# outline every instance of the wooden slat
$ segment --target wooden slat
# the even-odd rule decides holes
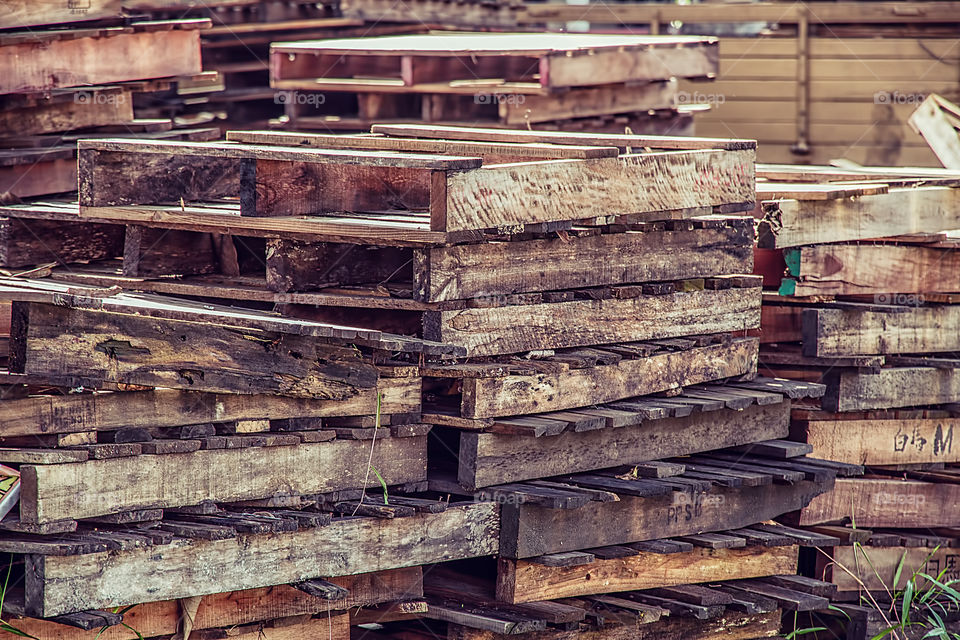
[[[960,350],[960,306],[945,306],[930,307],[890,307],[889,312],[849,309],[808,309],[803,312],[803,345],[804,353],[811,356],[832,357],[843,356],[951,352]]]
[[[808,525],[841,521],[852,517],[859,526],[870,528],[874,527],[915,528],[955,526],[955,519],[952,507],[960,497],[960,485],[893,479],[855,479],[841,478],[836,481],[836,488],[831,494],[817,497],[801,512],[799,521],[801,525]]]

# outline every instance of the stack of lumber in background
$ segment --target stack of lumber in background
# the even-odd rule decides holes
[[[127,623],[147,637],[169,637],[196,606],[193,637],[214,638],[239,625],[238,637],[296,638],[351,633],[405,638],[428,631],[453,637],[528,632],[563,638],[580,635],[665,637],[714,638],[777,636],[782,614],[827,607],[821,582],[795,578],[799,546],[835,544],[835,538],[771,523],[862,468],[805,457],[810,445],[787,442],[791,404],[823,393],[822,384],[755,378],[761,294],[752,259],[754,144],[748,141],[384,125],[361,137],[237,131],[226,144],[95,139],[79,143],[80,199],[3,206],[2,213],[28,232],[32,224],[63,225],[64,248],[83,247],[112,227],[122,233],[123,251],[55,260],[56,247],[34,246],[32,277],[5,279],[2,295],[12,301],[2,462],[19,467],[25,488],[17,519],[3,521],[2,551],[13,552],[13,584],[4,617],[40,636],[69,624],[88,628],[66,638],[125,637]],[[378,633],[356,627],[380,622]]]
[[[899,589],[914,571],[947,572],[947,579],[956,579],[960,557],[954,548],[960,535],[960,451],[954,442],[960,387],[957,322],[960,315],[956,228],[960,227],[960,173],[947,170],[869,167],[852,170],[760,165],[757,173],[769,181],[758,182],[759,220],[757,271],[763,274],[765,287],[760,372],[826,384],[827,391],[820,400],[797,403],[792,410],[791,439],[811,444],[815,457],[867,466],[865,477],[838,479],[832,492],[816,497],[793,523],[836,536],[843,542],[810,556],[806,568],[811,576],[833,582],[839,590],[834,599],[850,604],[849,638],[870,637],[879,622],[858,599],[866,591],[879,602],[889,601],[901,557],[906,553]]]
[[[666,37],[562,34],[531,34],[433,33],[418,35],[320,41],[276,42],[271,45],[271,85],[281,92],[287,107],[286,127],[300,129],[366,129],[374,122],[440,123],[472,125],[526,126],[538,129],[602,131],[617,133],[691,135],[693,130],[693,113],[709,107],[679,105],[676,78],[711,78],[717,70],[716,39],[691,36]]]
[[[174,115],[184,121],[213,118],[223,131],[229,128],[265,128],[270,120],[284,116],[286,94],[279,94],[270,88],[269,63],[269,45],[275,41],[370,36],[427,31],[424,24],[370,24],[361,19],[341,16],[337,1],[314,2],[270,0],[266,2],[244,3],[233,6],[207,6],[150,11],[154,18],[193,17],[210,19],[213,25],[201,33],[201,44],[204,70],[218,74],[223,90],[194,97],[158,96],[142,104],[142,111],[152,117]]]
[[[771,2],[741,3],[707,2],[682,5],[663,3],[587,3],[575,6],[551,2],[526,3],[516,14],[522,27],[591,29],[601,32],[628,30],[655,33],[682,33],[720,36],[720,67],[716,81],[708,85],[681,81],[680,89],[688,104],[710,104],[711,110],[698,119],[698,135],[748,137],[759,141],[758,158],[761,162],[825,164],[841,156],[865,165],[940,166],[922,138],[908,127],[909,116],[927,94],[938,93],[953,101],[960,92],[960,79],[955,71],[960,55],[956,43],[960,2],[910,2],[908,10],[898,2],[840,2]],[[363,4],[374,0],[352,0]]]
[[[77,183],[76,140],[81,137],[129,135],[137,138],[210,140],[220,136],[217,128],[175,129],[172,120],[138,118],[134,110],[134,96],[154,92],[177,92],[177,87],[205,83],[210,76],[202,74],[199,30],[211,24],[205,19],[161,21],[135,20],[115,25],[45,26],[0,32],[0,182],[0,196],[6,200],[74,191]]]

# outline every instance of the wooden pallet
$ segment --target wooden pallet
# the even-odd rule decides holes
[[[340,613],[350,609],[373,606],[381,603],[409,600],[422,597],[422,567],[409,567],[348,576],[333,577],[328,581],[316,579],[299,586],[284,585],[207,595],[202,597],[193,620],[194,632],[240,626],[296,616],[318,616],[322,624],[322,634],[328,634],[327,612],[331,612],[332,622],[349,625],[348,616]],[[99,633],[104,640],[127,640],[132,632],[118,623],[108,625],[96,624],[89,631],[67,625],[78,620],[79,616],[66,615],[52,620],[39,619],[7,614],[5,618],[14,626],[39,638],[56,637],[65,640],[89,640]],[[137,605],[118,618],[145,637],[172,635],[179,630],[181,615],[176,599]],[[332,598],[321,597],[319,590],[307,593],[315,584],[318,588],[324,582],[340,591],[330,590]],[[85,612],[90,619],[95,614],[110,617],[108,611]],[[12,603],[5,601],[5,612]]]
[[[271,47],[271,84],[277,89],[308,89],[324,91],[441,92],[472,94],[479,92],[544,94],[567,87],[668,80],[672,77],[708,77],[715,74],[716,39],[686,36],[665,37],[564,34],[435,34],[310,42],[274,43]]]
[[[82,29],[11,32],[0,37],[0,66],[5,70],[0,85],[0,94],[38,92],[67,87],[100,85],[125,81],[197,74],[201,72],[199,30],[210,26],[210,21],[202,20],[134,21],[130,26]],[[31,58],[31,66],[17,64],[17,60]],[[114,60],[128,59],[128,64],[117,66]],[[70,68],[69,74],[61,72],[67,60]]]
[[[311,216],[345,232],[352,225],[366,236],[368,243],[391,244],[390,239],[443,242],[445,233],[609,216],[611,211],[639,214],[707,206],[740,206],[753,200],[752,149],[725,151],[702,149],[680,153],[635,153],[564,162],[526,162],[521,165],[482,165],[482,156],[446,156],[395,151],[360,151],[337,148],[297,148],[243,144],[139,143],[119,140],[80,142],[81,215],[131,221],[157,216],[142,206],[176,202],[170,213],[186,213],[183,201],[200,202],[239,197],[241,218]],[[130,164],[136,164],[141,183],[152,185],[147,193],[129,181]],[[168,169],[190,163],[191,172],[170,174]],[[237,212],[222,209],[218,221],[227,223]],[[648,177],[670,175],[672,180],[656,179],[656,190]],[[496,132],[505,141],[517,141],[516,135]],[[363,218],[344,216],[349,211],[368,212]],[[339,189],[319,189],[318,184],[338,184]],[[531,159],[519,146],[513,156]],[[567,197],[572,188],[578,191],[577,199]],[[635,188],[641,180],[646,188]]]
[[[632,464],[786,437],[788,431],[790,402],[778,393],[757,390],[767,380],[758,379],[750,383],[696,386],[669,398],[645,397],[575,410],[483,421],[484,431],[462,431],[465,422],[441,415],[427,413],[423,420],[439,424],[455,425],[460,432],[438,426],[433,435],[456,456],[456,466],[453,470],[461,487],[469,490],[497,484],[527,480],[554,474],[587,472],[617,464]],[[790,395],[801,397],[823,391],[819,385],[790,385]]]
[[[499,521],[495,505],[422,501],[393,496],[390,507],[375,508],[377,498],[371,496],[364,511],[380,515],[349,516],[357,502],[344,503],[345,517],[328,513],[248,508],[214,515],[170,514],[154,527],[125,527],[52,536],[5,535],[0,543],[3,550],[23,555],[29,567],[25,585],[25,611],[30,616],[48,617],[71,612],[270,586],[321,577],[326,578],[417,566],[432,562],[495,554]],[[118,593],[116,580],[122,580],[125,588]],[[170,579],[159,579],[164,572]]]
[[[710,453],[723,467],[732,462],[752,468],[752,480],[721,474],[688,470],[677,476],[655,479],[634,477],[629,468],[620,476],[614,471],[560,476],[548,479],[566,486],[539,486],[535,483],[516,483],[485,488],[477,495],[501,504],[502,521],[500,555],[516,559],[669,537],[740,528],[804,507],[816,495],[830,490],[838,473],[847,475],[862,473],[862,468],[811,459],[782,459],[742,453]],[[439,490],[452,490],[448,485],[435,484]]]
[[[800,540],[766,530],[745,528],[741,530],[643,542],[627,545],[600,547],[593,550],[546,555],[523,560],[499,558],[496,586],[496,599],[510,603],[518,603],[706,583],[793,573],[796,569]]]

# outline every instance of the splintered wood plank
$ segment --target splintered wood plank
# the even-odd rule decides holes
[[[835,373],[828,383],[827,392],[822,401],[824,410],[838,412],[951,403],[960,401],[960,369],[923,367],[882,368],[877,374],[866,373],[845,369]]]
[[[960,500],[960,484],[936,483],[900,479],[838,478],[833,492],[817,496],[800,512],[799,525],[808,525],[842,521],[852,519],[858,527],[920,528],[957,526],[958,518],[955,506]]]
[[[82,260],[97,260],[122,256],[124,231],[122,225],[90,224],[79,222],[67,222],[10,218],[0,218],[0,265],[7,267],[23,267],[52,262],[64,264]]]
[[[911,128],[922,136],[945,168],[952,169],[960,169],[960,137],[956,129],[956,120],[949,117],[941,107],[952,108],[956,113],[956,107],[941,97],[935,94],[928,95],[911,115],[908,122]]]
[[[821,201],[787,200],[764,204],[764,220],[760,226],[759,247],[776,248],[877,238],[921,232],[934,232],[960,228],[960,190],[948,187],[916,187],[918,188],[890,189],[889,193]]]
[[[916,304],[923,301],[923,294],[960,292],[960,255],[953,249],[941,249],[916,246],[832,244],[803,247],[786,256],[790,274],[794,279],[784,280],[780,290],[782,294],[799,296],[872,294],[879,303],[901,300],[907,304]],[[915,297],[909,296],[893,297],[893,294],[919,294]]]
[[[49,100],[31,104],[9,103],[0,116],[0,131],[21,136],[41,134],[128,123],[134,120],[132,91],[118,86],[70,90],[60,90],[52,93]]]
[[[464,347],[470,356],[507,354],[547,348],[551,349],[740,331],[759,327],[761,288],[704,290],[655,296],[647,295],[625,299],[577,300],[569,302],[432,312],[424,313],[424,335],[426,339]]]
[[[422,596],[422,567],[411,567],[355,575],[330,578],[331,582],[348,590],[349,594],[344,598],[329,600],[309,595],[289,585],[282,585],[207,595],[202,598],[194,618],[193,626],[195,630],[229,627],[284,617],[310,615]],[[139,604],[123,614],[124,622],[145,637],[151,637],[174,634],[178,631],[181,617],[180,606],[176,599]],[[10,621],[16,627],[36,637],[48,640],[93,640],[99,634],[100,640],[130,640],[131,634],[128,628],[118,625],[102,630],[85,631],[42,619],[13,617]],[[328,633],[325,627],[321,635]],[[326,626],[326,615],[322,619]]]
[[[200,55],[200,31],[193,29],[172,29],[168,30],[127,32],[42,42],[25,42],[0,46],[0,67],[11,70],[0,81],[0,94],[45,91],[62,87],[104,84],[114,82],[199,74],[202,70]],[[126,60],[127,64],[117,65],[116,60]]]
[[[415,294],[417,299],[430,302],[524,292],[536,292],[614,284],[687,279],[751,272],[753,268],[752,253],[752,227],[737,223],[728,227],[673,231],[632,232],[514,242],[465,244],[431,248],[417,255]]]
[[[431,227],[436,230],[452,231],[585,218],[618,214],[640,214],[688,208],[754,202],[754,152],[750,150],[729,151],[699,150],[633,154],[590,160],[568,160],[483,167],[475,171],[451,172],[446,175],[444,205],[431,205],[431,212],[443,213],[444,225]]]
[[[270,395],[226,394],[203,393],[165,389],[151,391],[92,393],[44,396],[40,395],[0,401],[0,437],[77,433],[133,427],[164,427],[238,420],[274,419],[355,415],[372,415],[376,413],[379,394],[381,413],[386,414],[420,412],[420,378],[389,378],[381,377],[375,388],[364,390],[344,400],[318,400]]]
[[[894,578],[899,572],[901,582],[896,586],[902,588],[905,577],[918,573],[924,573],[944,581],[960,579],[960,567],[957,562],[957,550],[948,548],[937,549],[922,547],[880,547],[858,546],[833,547],[831,555],[837,566],[828,571],[829,580],[842,592],[866,590],[881,591],[894,585]],[[931,585],[924,578],[917,576],[917,587],[922,589]],[[940,577],[940,571],[946,572]]]
[[[500,559],[498,565],[497,598],[507,602],[518,603],[623,591],[793,573],[797,570],[798,546],[763,547],[753,546],[740,549],[709,549],[698,547],[689,551],[672,554],[644,552],[628,557],[605,560],[599,559],[587,565],[561,567],[550,567],[528,560]]]
[[[775,484],[741,488],[715,487],[708,493],[676,491],[664,496],[646,497],[621,496],[620,502],[591,502],[575,510],[552,509],[528,505],[506,504],[502,506],[502,521],[500,555],[510,558],[524,558],[539,555],[682,535],[740,528],[802,508],[816,495],[833,488],[833,479],[827,478],[821,483],[805,480],[789,485]]]
[[[960,462],[960,445],[954,450],[954,430],[960,431],[960,418],[875,418],[860,420],[842,420],[830,419],[830,414],[826,414],[822,420],[801,420],[794,422],[791,428],[791,435],[814,446],[813,455],[819,458],[855,464],[872,465],[924,464]]]
[[[69,518],[79,519],[134,509],[173,507],[198,504],[205,501],[226,502],[268,498],[279,491],[293,495],[313,494],[363,487],[371,444],[364,440],[335,440],[329,442],[288,446],[203,450],[180,454],[146,455],[53,465],[26,465],[21,468],[22,495],[20,503],[20,520],[31,523],[42,523]],[[426,480],[426,436],[398,438],[387,437],[378,439],[373,449],[373,464],[389,486]],[[376,477],[366,477],[368,487],[380,486]],[[304,473],[303,469],[322,469],[323,473]],[[76,488],[80,486],[87,488],[78,495]]]
[[[198,540],[174,539],[170,544],[146,548],[71,556],[31,556],[31,569],[26,586],[28,614],[47,617],[72,611],[102,608],[289,583],[317,577],[329,578],[494,554],[496,553],[499,524],[496,504],[480,503],[452,506],[440,514],[421,514],[395,519],[367,518],[336,518],[330,525],[287,533],[245,534],[226,540]]]
[[[635,425],[580,432],[568,430],[556,436],[537,438],[489,433],[460,433],[458,482],[466,488],[474,488],[559,474],[589,471],[597,469],[707,451],[770,438],[783,438],[789,430],[789,402],[776,405],[752,406],[740,411],[724,409],[707,414],[695,413],[688,416],[641,421],[637,415]]]
[[[218,392],[267,393],[323,399],[346,399],[360,390],[376,387],[377,369],[343,348],[320,344],[315,339],[251,330],[247,331],[155,318],[146,321],[138,316],[31,303],[15,339],[22,342],[22,373],[57,378],[70,386],[76,386],[69,381],[83,379]]]
[[[510,375],[494,378],[468,378],[463,380],[461,411],[462,417],[479,418],[546,412],[598,404],[741,375],[755,371],[758,346],[756,338],[740,338],[728,344],[711,345],[675,352],[667,352],[633,360],[622,360],[614,364],[570,370],[558,373],[533,376]]]
[[[805,355],[825,357],[919,353],[951,352],[960,350],[960,304],[928,307],[891,307],[889,312],[853,309],[806,309],[803,313],[803,348]]]

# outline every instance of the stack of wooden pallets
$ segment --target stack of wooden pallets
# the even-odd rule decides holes
[[[754,143],[747,141],[379,124],[365,136],[233,131],[223,143],[95,139],[79,143],[80,202],[50,201],[4,206],[9,240],[44,230],[51,243],[8,242],[3,251],[34,278],[6,278],[0,295],[11,302],[7,394],[0,404],[0,463],[19,467],[23,492],[16,518],[1,520],[0,550],[13,553],[14,588],[4,618],[40,637],[66,623],[123,638],[125,623],[147,637],[169,637],[186,613],[196,637],[298,638],[311,635],[419,637],[427,631],[458,637],[535,633],[537,638],[602,637],[752,638],[777,636],[783,613],[825,609],[825,584],[795,576],[799,547],[836,545],[838,538],[772,523],[863,468],[809,457],[810,445],[786,441],[792,405],[823,394],[822,384],[756,377],[761,288],[753,267]]]
[[[716,38],[556,34],[433,33],[390,37],[272,43],[271,48],[271,85],[281,91],[287,106],[287,127],[301,129],[342,129],[365,130],[374,122],[438,123],[620,133],[691,135],[694,113],[709,107],[702,105],[682,105],[677,92],[677,78],[708,78],[716,74]]]
[[[870,637],[881,623],[859,598],[868,592],[878,601],[890,600],[895,574],[901,573],[900,590],[914,571],[946,572],[946,579],[956,579],[960,528],[960,452],[954,443],[958,399],[958,291],[955,228],[960,227],[960,174],[948,170],[761,166],[757,173],[770,181],[758,183],[760,229],[757,265],[771,291],[764,294],[763,343],[760,353],[761,372],[826,384],[827,392],[819,401],[799,403],[792,411],[791,439],[810,444],[816,457],[867,466],[866,477],[840,479],[831,493],[816,497],[793,523],[836,536],[843,542],[811,557],[810,574],[833,582],[840,591],[834,596],[856,623],[850,625],[850,638]]]
[[[209,26],[209,21],[199,19],[156,21],[142,19],[114,25],[42,26],[0,33],[0,196],[7,200],[74,191],[77,183],[76,140],[81,137],[128,135],[143,139],[211,140],[219,136],[217,128],[174,129],[172,120],[135,117],[134,99],[156,92],[175,92],[192,87],[202,90],[211,77],[202,73],[198,30]],[[5,5],[0,12],[16,7]],[[121,57],[127,64],[115,64]]]

